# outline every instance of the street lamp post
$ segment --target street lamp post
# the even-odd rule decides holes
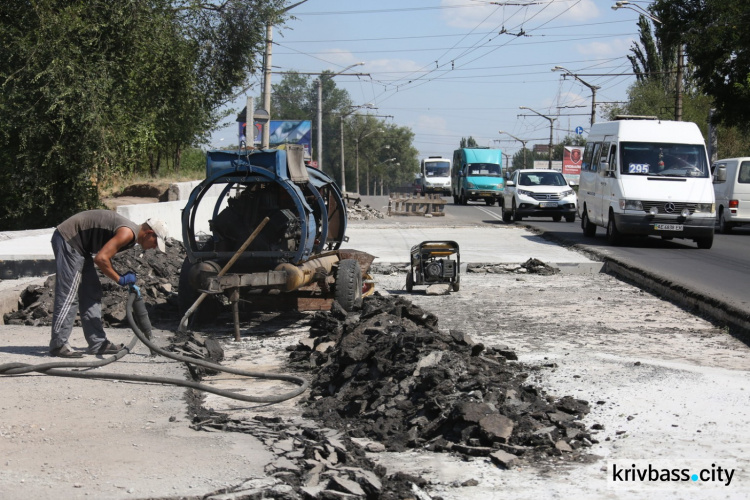
[[[532,112],[546,119],[550,122],[549,152],[548,153],[549,158],[548,167],[551,171],[552,167],[553,140],[553,126],[554,118],[545,115],[525,106],[519,106],[519,109],[524,109]]]
[[[322,172],[323,158],[322,123],[322,86],[321,75],[316,79],[317,93],[317,145],[318,167]],[[329,76],[332,78],[341,74],[354,67],[364,65],[364,62],[360,62],[351,65],[336,73]]]
[[[356,158],[355,162],[356,180],[356,193],[361,195],[360,188],[359,162],[358,160],[359,154],[359,141],[373,134],[378,132],[382,132],[382,129],[376,129],[369,133],[364,135],[359,138],[355,138],[355,158]]]
[[[352,109],[349,112],[340,114],[340,124],[341,168],[341,185],[340,185],[342,192],[346,192],[345,169],[345,161],[344,128],[344,119],[349,116],[357,110],[363,108],[372,109],[375,107],[370,103],[368,103],[363,105],[351,106]]]
[[[526,145],[528,141],[529,140],[520,139],[509,133],[501,130],[497,133],[501,134],[505,134],[509,136],[515,140],[521,142],[522,144],[523,166],[522,168],[526,168]]]
[[[588,83],[583,80],[577,75],[573,73],[569,70],[563,67],[559,66],[555,66],[551,71],[565,71],[563,78],[568,75],[574,78],[582,84],[589,88],[592,92],[591,113],[590,124],[593,125],[595,121],[596,97],[596,91],[602,87],[594,85]]]

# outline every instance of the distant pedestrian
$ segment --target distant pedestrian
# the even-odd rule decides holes
[[[129,271],[121,275],[113,268],[111,260],[118,252],[134,247],[136,243],[146,250],[156,248],[165,253],[165,240],[168,236],[167,225],[162,221],[150,218],[140,226],[111,210],[90,210],[74,215],[58,225],[53,234],[51,242],[56,261],[56,277],[54,310],[50,346],[50,356],[73,358],[82,357],[81,353],[73,350],[68,343],[78,308],[89,354],[115,354],[125,346],[115,345],[106,338],[101,317],[102,288],[94,264],[105,275],[123,287],[136,283],[135,272]]]

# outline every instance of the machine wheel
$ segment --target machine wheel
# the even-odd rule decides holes
[[[711,236],[712,237],[707,237],[697,238],[695,241],[699,249],[709,249],[712,247],[713,241],[713,237]]]
[[[347,312],[351,312],[356,308],[362,306],[362,277],[359,262],[353,259],[344,259],[339,262],[336,276],[334,298]]]
[[[413,291],[414,282],[413,273],[409,271],[406,278],[406,291],[410,293]]]
[[[455,195],[453,195],[453,201],[454,205],[459,205],[460,203],[460,201],[459,196]]]
[[[566,215],[565,218],[566,222],[574,222],[575,220],[575,215]]]
[[[495,202],[496,201],[492,198],[486,198],[485,201],[486,205],[489,206],[493,206]]]
[[[613,213],[610,211],[608,222],[606,234],[608,243],[614,246],[620,245],[622,242],[622,236],[616,226]]]
[[[584,206],[583,214],[581,220],[581,226],[583,230],[583,235],[587,237],[591,237],[595,236],[596,230],[596,225],[592,223],[589,219],[586,211]]]
[[[731,233],[732,229],[732,224],[727,221],[725,216],[725,212],[723,208],[721,208],[719,216],[719,223],[718,232],[723,234],[727,234]]]
[[[460,285],[459,281],[455,281],[452,285],[452,289],[454,292],[458,292],[460,289]]]
[[[181,318],[189,308],[193,305],[200,295],[200,292],[191,285],[189,276],[192,265],[187,258],[185,258],[179,275],[178,292],[178,307]],[[207,323],[209,320],[214,319],[221,313],[223,306],[216,297],[209,295],[203,301],[192,315],[189,321],[193,324]]]
[[[558,215],[556,215],[552,217],[552,220],[555,222],[560,222],[562,218],[562,216]]]
[[[512,213],[510,211],[506,210],[504,204],[504,200],[501,200],[500,203],[502,216],[502,220],[507,223],[511,221],[512,217]]]
[[[462,205],[466,205],[468,204],[468,200],[464,192],[462,191],[460,195],[460,204]]]
[[[517,212],[515,201],[516,200],[513,200],[512,205],[512,217],[513,221],[520,221],[522,220],[522,216],[520,216]]]

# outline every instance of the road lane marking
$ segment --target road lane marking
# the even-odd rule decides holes
[[[502,216],[499,215],[482,207],[474,207],[477,209],[494,218],[498,220],[502,220]]]

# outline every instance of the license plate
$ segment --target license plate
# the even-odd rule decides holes
[[[555,202],[540,202],[540,207],[544,208],[557,207],[559,203]]]
[[[479,196],[483,197],[487,197],[492,196],[495,194],[492,192],[481,192],[480,191]]]
[[[654,227],[655,230],[668,231],[683,231],[683,225],[681,224],[655,224]]]

